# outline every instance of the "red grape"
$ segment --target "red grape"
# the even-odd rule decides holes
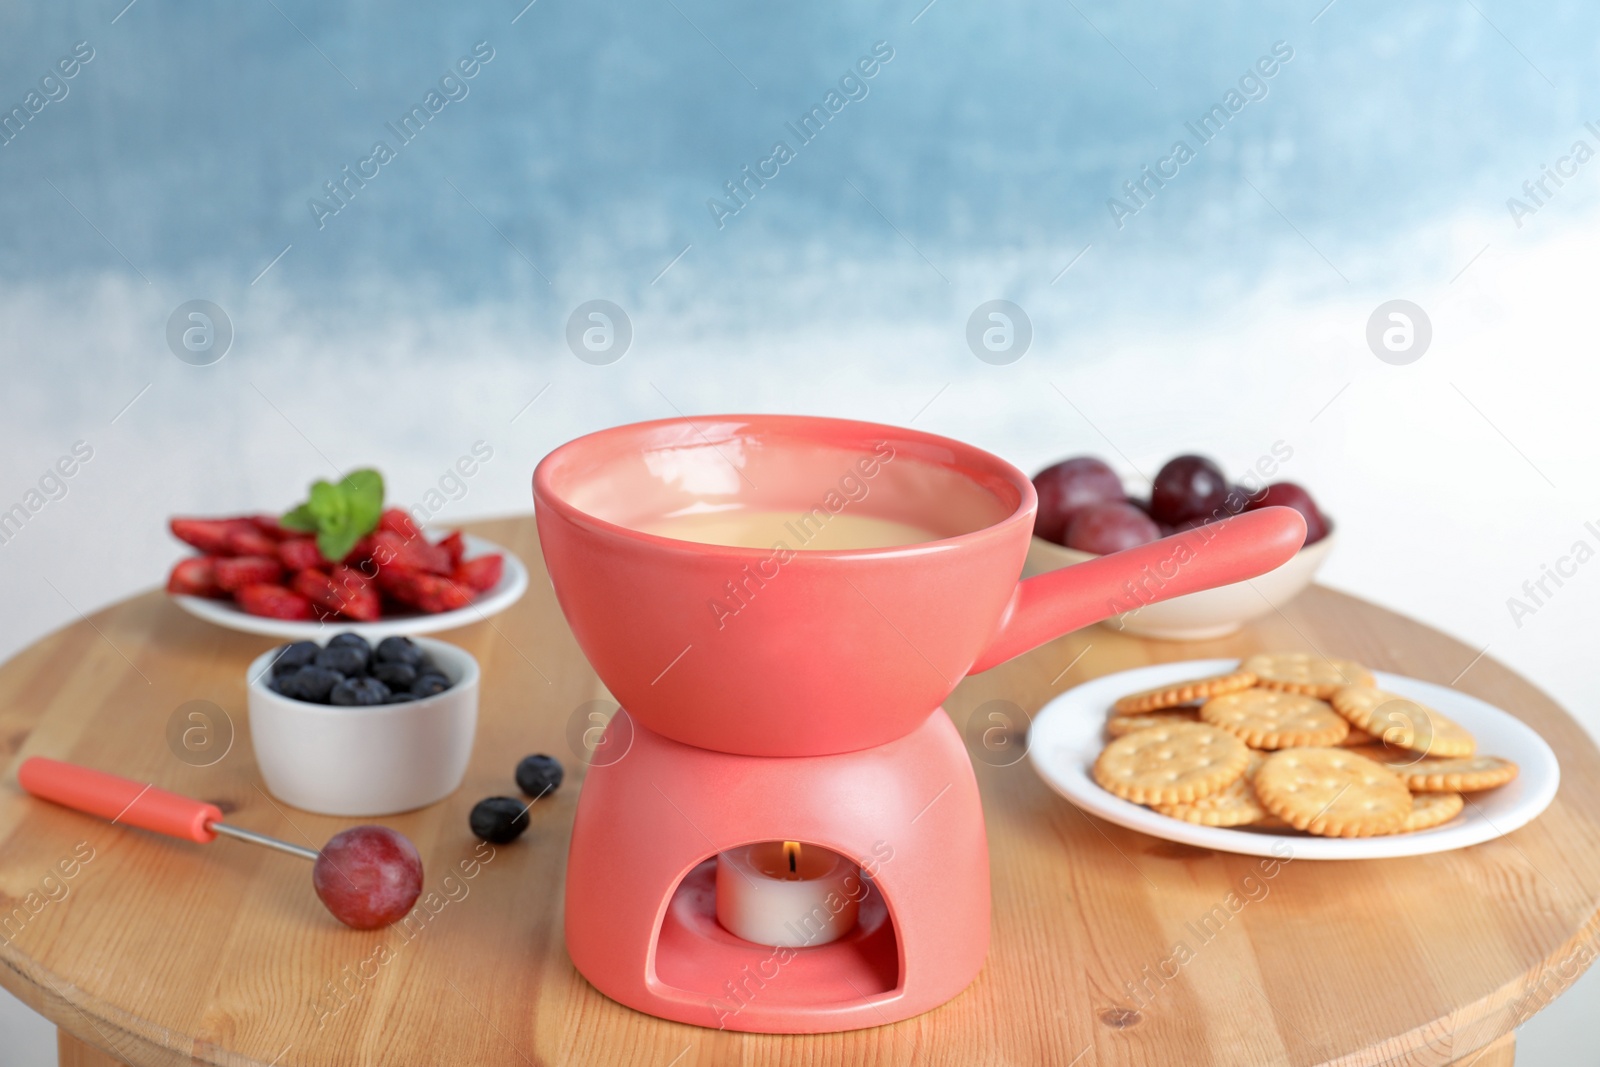
[[[1233,484],[1225,495],[1224,506],[1227,515],[1235,515],[1249,509],[1251,503],[1259,498],[1266,491],[1264,486],[1253,490],[1245,486]]]
[[[1120,479],[1110,467],[1096,457],[1073,457],[1041,471],[1032,479],[1039,499],[1034,531],[1035,536],[1063,545],[1067,527],[1076,512],[1089,505],[1124,500],[1124,490]]]
[[[1097,554],[1105,554],[1144,544],[1158,539],[1161,535],[1160,529],[1152,519],[1132,504],[1119,502],[1092,504],[1077,511],[1067,529],[1065,543],[1067,547]]]
[[[1176,524],[1185,520],[1209,515],[1223,507],[1230,487],[1229,482],[1214,462],[1198,455],[1182,455],[1168,461],[1159,471],[1152,485],[1151,514],[1159,521]]]
[[[1156,520],[1151,511],[1150,501],[1142,498],[1130,497],[1125,501],[1156,522],[1160,537],[1166,537],[1176,532],[1176,527],[1172,524]]]
[[[375,929],[395,923],[412,909],[421,893],[423,877],[422,861],[415,847],[406,837],[386,827],[365,824],[340,832],[330,839],[320,853],[313,870],[314,887],[319,898],[338,920],[356,929]]]
[[[1311,545],[1326,537],[1331,529],[1331,525],[1306,490],[1293,482],[1280,482],[1268,485],[1260,497],[1251,501],[1246,509],[1251,511],[1272,506],[1289,506],[1300,512],[1306,521],[1307,529],[1305,545]]]

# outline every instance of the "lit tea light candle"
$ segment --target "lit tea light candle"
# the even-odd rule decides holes
[[[719,923],[732,934],[753,943],[782,947],[811,947],[835,941],[856,927],[859,902],[867,890],[857,866],[835,852],[813,845],[775,841],[754,844],[719,854],[716,877],[716,912]]]

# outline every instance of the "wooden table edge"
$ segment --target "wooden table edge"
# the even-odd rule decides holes
[[[90,997],[81,1004],[70,998],[68,989],[61,987],[50,974],[40,979],[41,968],[20,965],[7,944],[0,947],[0,984],[28,1007],[55,1025],[58,1031],[58,1049],[61,1034],[107,1057],[111,1063],[142,1067],[169,1067],[178,1063],[225,1067],[271,1067],[259,1061],[231,1055],[227,1061],[197,1058],[174,1043],[160,1043],[113,1020],[110,1016],[125,1014]]]

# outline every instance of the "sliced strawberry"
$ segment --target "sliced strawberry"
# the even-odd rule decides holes
[[[325,567],[326,563],[313,537],[297,537],[279,542],[276,547],[277,556],[288,570],[296,571]]]
[[[228,545],[229,531],[233,529],[232,520],[174,518],[169,521],[169,528],[174,536],[204,553],[211,555],[231,554]]]
[[[236,520],[231,522],[227,537],[227,545],[229,553],[236,556],[275,556],[277,542],[259,529],[249,520]]]
[[[391,531],[381,530],[371,535],[370,555],[380,570],[390,567],[396,567],[448,576],[453,570],[448,551],[419,537],[409,540]]]
[[[480,556],[461,562],[454,571],[454,581],[478,592],[485,592],[497,585],[502,578],[504,566],[504,556],[498,553]]]
[[[304,569],[291,576],[289,587],[312,602],[316,607],[332,612],[338,612],[337,590],[333,585],[331,577],[327,573],[314,569]]]
[[[360,621],[373,621],[379,618],[382,612],[379,590],[373,582],[354,568],[342,566],[335,568],[332,577],[335,585],[339,588],[344,599],[344,606],[340,612],[348,617]]]
[[[397,564],[392,563],[378,568],[375,577],[375,583],[384,593],[390,593],[393,589],[423,573]]]
[[[423,612],[431,614],[460,609],[470,603],[473,598],[471,590],[452,579],[401,566],[390,565],[379,570],[378,585],[394,599]]]
[[[262,583],[244,586],[234,591],[234,599],[243,611],[254,615],[287,620],[310,620],[314,615],[311,601],[299,594],[280,585]]]
[[[216,559],[214,563],[215,581],[219,588],[228,591],[236,591],[246,586],[267,583],[278,583],[282,574],[282,567],[275,555],[263,555]]]
[[[381,617],[381,598],[378,590],[371,580],[354,568],[345,566],[334,567],[331,580],[339,590],[344,602],[339,612],[347,617],[359,621],[373,621]]]
[[[365,577],[351,567],[339,566],[330,575],[317,570],[304,570],[295,575],[292,584],[295,591],[306,597],[318,607],[358,621],[373,621],[381,615],[381,602],[378,592]]]
[[[277,541],[300,536],[302,533],[283,527],[277,515],[268,514],[259,514],[249,517],[249,521],[262,533]]]
[[[395,533],[408,540],[420,538],[421,534],[412,517],[403,508],[388,508],[382,512],[378,526],[379,530]]]
[[[443,549],[448,553],[452,568],[459,566],[464,556],[466,546],[461,531],[455,531],[436,543],[437,547]]]
[[[175,536],[208,555],[242,556],[247,555],[270,555],[274,553],[275,540],[260,529],[252,519],[245,518],[204,519],[173,518],[168,525]]]
[[[340,562],[349,565],[355,566],[373,558],[375,546],[373,534],[369,534],[359,540],[349,553]],[[375,573],[377,567],[369,568]]]
[[[201,555],[180,560],[171,571],[166,589],[172,595],[190,595],[204,597],[216,597],[226,595],[217,583],[214,571],[215,559]]]

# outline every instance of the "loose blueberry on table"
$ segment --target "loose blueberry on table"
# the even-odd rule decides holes
[[[307,640],[284,646],[272,664],[269,687],[286,697],[305,702],[350,707],[361,707],[410,702],[448,690],[453,684],[420,647],[406,637],[387,637],[374,649],[365,638],[351,631],[333,636],[324,647]]]
[[[529,827],[528,805],[514,798],[499,796],[484,799],[474,806],[469,817],[469,825],[472,833],[479,838],[494,844],[507,844],[520,836]]]
[[[547,754],[535,754],[526,757],[516,766],[515,778],[520,791],[530,797],[537,799],[559,788],[564,778],[564,770],[559,761]]]

